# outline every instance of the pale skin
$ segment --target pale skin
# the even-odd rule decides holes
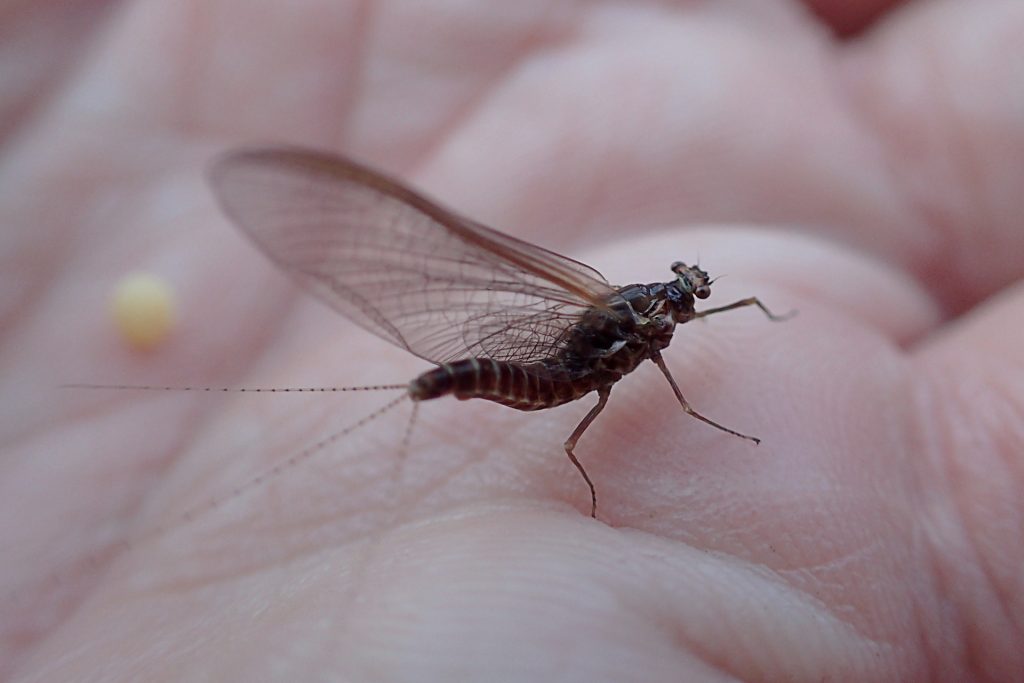
[[[494,680],[623,681],[1018,680],[1024,677],[1024,324],[1024,191],[1024,119],[1019,115],[1024,5],[1015,1],[918,3],[874,17],[887,3],[818,2],[823,20],[797,2],[679,3],[262,3],[130,1],[86,29],[81,16],[55,9],[44,25],[74,27],[7,49],[5,63],[24,65],[23,79],[5,83],[0,170],[3,338],[0,611],[0,676],[24,680]],[[58,391],[56,385],[76,381],[247,386],[337,385],[405,382],[427,366],[350,325],[294,289],[218,212],[201,176],[205,162],[221,148],[256,141],[288,142],[343,151],[403,177],[465,214],[597,266],[614,284],[668,280],[670,262],[697,260],[718,281],[703,309],[756,295],[776,313],[799,309],[793,320],[774,324],[750,306],[679,327],[663,358],[695,411],[763,442],[756,446],[686,416],[655,364],[647,364],[613,388],[606,408],[575,447],[598,491],[599,515],[561,445],[598,396],[532,416],[475,401],[423,403],[404,460],[397,457],[410,410],[406,404],[238,494],[231,491],[390,400],[395,394],[332,398]],[[167,345],[145,356],[122,347],[106,315],[106,295],[122,274],[140,269],[158,272],[176,286],[182,322]],[[41,4],[10,4],[0,17],[15,33]],[[826,23],[866,26],[853,39],[830,38]]]

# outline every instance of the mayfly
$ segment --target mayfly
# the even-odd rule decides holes
[[[597,402],[563,443],[564,451],[590,489],[591,516],[596,517],[596,488],[574,451],[578,440],[606,405],[613,385],[647,359],[653,361],[665,376],[684,412],[726,433],[757,443],[759,439],[728,428],[696,412],[685,399],[661,356],[679,323],[753,305],[772,320],[782,320],[754,297],[697,312],[694,300],[708,298],[712,282],[702,268],[675,261],[670,282],[613,287],[598,271],[584,264],[461,217],[397,181],[346,158],[300,149],[270,148],[229,152],[213,165],[209,178],[224,211],[276,265],[317,298],[365,329],[436,366],[401,387],[414,403],[450,395],[460,400],[479,398],[527,412],[552,408],[597,392]]]

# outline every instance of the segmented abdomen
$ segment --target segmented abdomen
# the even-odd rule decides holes
[[[524,364],[472,358],[442,365],[419,376],[409,384],[409,394],[415,400],[427,400],[451,394],[460,400],[480,398],[525,411],[544,409],[575,400],[597,388],[594,377],[588,374],[571,380],[568,371],[556,361]]]

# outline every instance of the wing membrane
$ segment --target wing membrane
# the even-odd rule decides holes
[[[393,180],[343,158],[303,150],[261,149],[232,153],[217,162],[211,172],[211,181],[224,209],[274,263],[322,301],[366,329],[428,361],[442,363],[474,356],[527,363],[553,354],[561,344],[565,330],[590,306],[606,306],[617,294],[600,273],[586,265],[457,216]]]

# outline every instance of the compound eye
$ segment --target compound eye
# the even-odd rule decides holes
[[[694,290],[694,296],[700,299],[707,299],[710,295],[710,287],[707,285],[701,285]]]

